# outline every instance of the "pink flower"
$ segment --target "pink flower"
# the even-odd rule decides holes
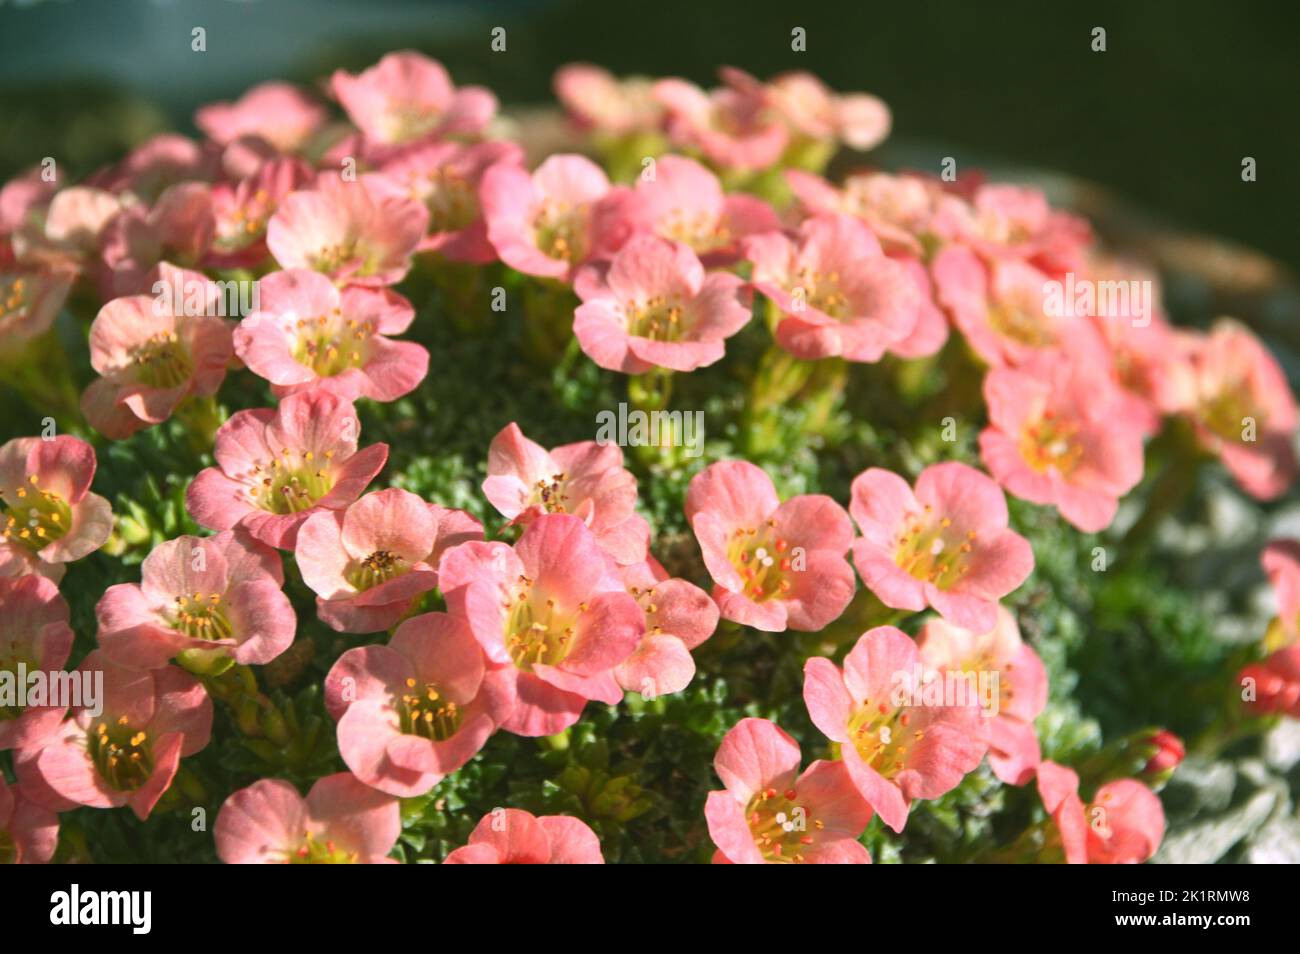
[[[867,469],[853,481],[850,510],[863,535],[853,542],[853,561],[865,584],[888,607],[917,612],[930,605],[952,624],[983,633],[995,628],[998,600],[1018,587],[1033,569],[1033,554],[1027,541],[1009,528],[1005,498],[995,482],[978,470],[954,461],[928,466],[917,479],[914,490],[897,474],[878,468]]]
[[[576,268],[602,249],[602,240],[593,227],[593,206],[610,191],[609,180],[601,168],[580,155],[556,154],[544,161],[531,175],[521,167],[501,162],[487,170],[482,177],[479,194],[489,240],[504,264],[531,275],[570,281]]]
[[[537,516],[512,548],[501,542],[466,542],[446,552],[439,567],[440,585],[451,613],[465,620],[486,654],[490,668],[504,670],[515,683],[517,706],[501,727],[520,736],[554,735],[577,721],[588,699],[615,705],[623,697],[614,670],[636,650],[645,631],[645,614],[625,590],[613,562],[600,548],[594,535],[578,517],[557,513]]]
[[[18,668],[21,664],[30,675],[39,671],[51,675],[61,672],[71,652],[74,635],[69,625],[69,609],[54,583],[42,576],[30,574],[11,578],[0,578],[0,672],[14,676],[14,685],[26,682],[18,678]],[[38,746],[45,736],[56,729],[62,717],[62,710],[48,705],[0,705],[0,750]],[[0,802],[0,828],[3,828],[4,809]]]
[[[0,353],[15,351],[24,343],[48,331],[53,324],[66,299],[71,286],[71,279],[67,276],[25,268],[0,266]]]
[[[129,192],[128,200],[138,200],[146,205],[155,202],[169,187],[184,183],[211,183],[219,174],[220,151],[173,133],[163,133],[150,138],[130,152],[120,163],[91,177],[85,185],[115,193]]]
[[[927,680],[915,642],[893,626],[881,626],[864,633],[844,659],[842,670],[825,657],[812,657],[805,665],[804,700],[813,723],[831,740],[840,744],[841,757],[852,783],[871,808],[897,833],[905,827],[912,800],[938,798],[958,785],[982,760],[989,744],[989,725],[979,706],[978,692],[966,681],[953,684],[951,694],[947,682]]]
[[[362,397],[380,401],[392,401],[412,391],[428,373],[428,350],[412,342],[390,340],[389,336],[406,332],[414,318],[414,310],[407,299],[387,288],[347,287],[341,292],[325,275],[301,268],[273,273],[260,281],[259,309],[245,318],[234,332],[234,350],[251,371],[269,381],[277,398],[309,389],[323,389],[349,401]]]
[[[838,188],[819,176],[798,170],[787,170],[785,177],[804,211],[810,216],[824,214],[847,214],[860,219],[867,224],[888,253],[920,257],[925,254],[927,244],[933,246],[940,241],[940,233],[946,230],[945,222],[968,214],[964,202],[956,196],[944,191],[939,182],[914,174],[895,175],[881,172],[850,174]]]
[[[1058,832],[1051,847],[1063,852],[1065,862],[1072,864],[1136,864],[1145,862],[1154,854],[1163,838],[1165,822],[1161,801],[1148,787],[1133,779],[1122,779],[1102,785],[1090,803],[1085,806],[1078,794],[1079,779],[1075,771],[1052,762],[1043,762],[1038,768],[1038,788],[1045,808],[1053,818]]]
[[[503,668],[487,670],[479,645],[465,622],[442,613],[426,613],[404,621],[396,630],[387,646],[370,645],[347,650],[326,676],[326,706],[338,723],[338,744],[343,759],[361,782],[401,798],[423,794],[474,756],[515,708],[514,682]]]
[[[1126,311],[1113,313],[1099,308],[1090,318],[1108,352],[1111,375],[1130,405],[1129,414],[1145,435],[1152,436],[1160,430],[1161,414],[1178,410],[1179,386],[1189,379],[1189,367],[1187,357],[1178,337],[1159,308],[1158,286],[1152,293],[1151,311],[1142,314],[1139,295],[1131,295]],[[1155,279],[1143,271],[1119,267],[1111,263],[1103,263],[1092,270],[1096,282],[1150,282],[1155,287]]]
[[[873,814],[855,789],[842,762],[815,761],[800,775],[801,752],[798,743],[770,720],[746,717],[729,730],[719,747],[714,764],[726,790],[709,792],[705,809],[710,836],[718,847],[714,863],[747,864],[782,863],[871,864],[869,853],[857,840]]]
[[[1014,496],[1036,503],[1056,505],[1064,519],[1085,532],[1098,532],[1111,524],[1120,498],[1140,482],[1144,464],[1141,420],[1131,415],[1132,406],[1106,376],[1103,365],[1085,347],[1071,353],[1045,351],[1018,368],[994,368],[985,376],[984,389],[990,424],[980,435],[981,456],[993,477]]]
[[[1083,317],[1053,314],[1048,305],[1047,284],[1051,278],[1019,258],[1003,258],[986,265],[970,250],[961,246],[950,246],[940,252],[931,265],[939,302],[947,309],[969,345],[983,361],[994,367],[1023,364],[1041,350],[1072,347],[1081,339],[1087,338],[1089,347],[1098,344],[1096,332]]]
[[[224,803],[216,821],[214,833],[218,857],[227,864],[395,864],[388,856],[402,830],[398,800],[363,784],[350,773],[344,772],[317,779],[305,800],[291,783],[276,779],[263,779],[232,794]]]
[[[696,161],[682,156],[666,155],[656,160],[652,177],[640,176],[634,188],[616,187],[600,202],[595,211],[600,232],[613,248],[625,244],[629,237],[644,232],[688,245],[709,265],[727,265],[739,256],[739,244],[746,236],[778,230],[781,222],[771,206],[756,197],[743,194],[725,194],[717,176]]]
[[[314,179],[314,173],[306,163],[296,158],[274,158],[259,163],[256,170],[234,183],[222,182],[212,186],[211,204],[214,221],[214,231],[206,263],[219,268],[258,267],[267,263],[270,253],[266,245],[267,226],[282,200],[291,193],[309,187]]]
[[[483,539],[482,526],[468,514],[427,503],[408,491],[392,488],[368,494],[343,509],[317,511],[300,526],[294,555],[305,583],[317,594],[317,609],[322,620],[341,632],[374,632],[391,628],[412,610],[420,596],[438,586],[437,566],[444,551],[465,541]]]
[[[77,276],[99,261],[101,244],[108,227],[123,210],[125,198],[104,190],[87,186],[74,186],[62,189],[52,196],[44,207],[30,206],[8,214],[21,214],[11,238],[14,253],[18,263],[67,276]]]
[[[684,690],[696,672],[691,650],[706,641],[715,631],[719,618],[718,607],[706,592],[685,580],[672,578],[653,557],[648,556],[645,562],[623,568],[622,576],[628,592],[635,598],[645,614],[645,633],[636,651],[617,667],[614,674],[625,691],[634,691],[649,699]]]
[[[44,864],[49,862],[56,850],[58,839],[58,819],[56,814],[25,798],[0,775],[0,864]]]
[[[483,175],[497,163],[522,169],[523,151],[515,144],[504,140],[469,145],[447,142],[431,143],[409,147],[381,166],[383,177],[393,183],[395,188],[425,205],[429,213],[429,234],[420,241],[419,250],[437,252],[450,261],[484,264],[497,260],[496,251],[488,240],[487,227],[479,200],[479,189]]]
[[[1002,258],[1019,259],[1042,271],[1055,275],[1070,271],[1083,272],[1087,246],[1092,242],[1091,229],[1085,220],[1052,208],[1041,191],[1033,188],[1006,184],[981,184],[971,199],[973,218],[950,220],[957,230],[950,237],[967,243],[990,261]]]
[[[112,531],[112,513],[108,500],[89,491],[96,468],[95,452],[89,444],[75,437],[62,435],[51,438],[16,438],[0,446],[0,501],[5,509],[0,518],[5,523],[0,533],[0,566],[18,560],[33,568],[31,557],[49,565],[73,562],[102,547]]]
[[[128,806],[144,821],[174,779],[181,758],[197,753],[208,744],[213,716],[212,702],[201,684],[191,675],[172,665],[153,670],[130,670],[112,663],[101,649],[87,655],[77,672],[103,675],[103,692],[99,699],[102,713],[78,705],[70,708],[67,719],[45,741],[34,766],[42,784],[65,802],[101,808]]]
[[[497,809],[484,816],[471,834],[467,845],[453,851],[444,859],[444,864],[604,864],[598,837],[584,822],[569,816],[535,816],[519,809]]]
[[[298,151],[327,119],[326,109],[296,86],[280,82],[267,82],[254,87],[233,103],[221,102],[201,107],[195,114],[194,123],[204,134],[223,146],[245,137],[255,137],[264,140],[280,152],[289,153]]]
[[[215,234],[215,219],[211,189],[206,183],[187,182],[168,187],[151,207],[130,204],[107,225],[101,239],[101,256],[104,266],[98,282],[105,297],[148,293],[150,285],[147,279],[151,270],[164,261],[187,267],[197,265],[208,253]]]
[[[984,678],[996,677],[996,709],[991,713],[989,759],[995,775],[1007,784],[1022,785],[1029,781],[1042,757],[1033,723],[1046,704],[1048,687],[1047,674],[1039,657],[1029,645],[1023,642],[1015,618],[1005,607],[998,606],[996,626],[987,633],[978,634],[938,619],[927,621],[918,635],[919,658],[926,669],[941,673],[962,673]]]
[[[667,132],[674,144],[699,152],[713,165],[724,169],[759,170],[774,164],[782,156],[789,139],[785,126],[770,108],[764,94],[746,84],[725,86],[708,92],[685,80],[670,78],[655,82],[652,94],[667,113]]]
[[[928,268],[919,259],[902,255],[892,256],[909,274],[919,293],[919,300],[916,323],[911,333],[902,339],[890,345],[890,352],[904,359],[929,357],[938,353],[945,345],[949,336],[948,318],[936,301],[934,287]]]
[[[1275,358],[1248,329],[1230,320],[1220,320],[1207,336],[1199,337],[1191,350],[1190,414],[1203,444],[1219,455],[1225,467],[1245,492],[1259,499],[1270,500],[1282,495],[1294,479],[1296,464],[1292,440],[1296,425],[1296,406],[1284,373]]]
[[[1293,644],[1277,650],[1261,662],[1247,665],[1240,672],[1238,682],[1243,688],[1243,700],[1250,711],[1259,716],[1282,714],[1300,720],[1300,645]]]
[[[141,564],[142,583],[111,585],[96,606],[100,649],[115,663],[133,668],[158,669],[174,658],[186,668],[199,673],[224,668],[228,659],[242,665],[270,663],[290,646],[296,632],[296,615],[282,588],[284,579],[280,558],[273,549],[239,532],[227,530],[210,537],[182,536],[158,545]]]
[[[43,166],[34,166],[0,186],[0,239],[8,239],[34,219],[38,219],[57,192],[61,184],[57,169],[53,177],[47,177]]]
[[[242,526],[255,538],[271,546],[292,550],[301,524],[315,511],[342,509],[358,498],[388,458],[388,445],[380,443],[358,450],[359,424],[352,404],[327,392],[315,391],[286,396],[275,410],[263,409],[237,411],[217,432],[214,451],[216,466],[202,470],[186,489],[186,508],[200,525],[217,531]]]
[[[844,215],[824,215],[805,220],[794,241],[778,231],[750,237],[743,242],[745,255],[753,264],[753,285],[774,302],[784,315],[776,329],[776,341],[790,353],[807,360],[839,355],[851,361],[877,361],[888,348],[905,340],[915,329],[920,301],[919,286],[903,266],[884,255],[877,240],[860,220]]]
[[[385,145],[399,145],[427,138],[481,133],[496,113],[496,97],[485,88],[474,86],[455,88],[445,68],[438,62],[415,52],[404,51],[387,54],[375,65],[356,75],[337,69],[330,81],[331,89],[348,116],[370,142]]]
[[[1274,540],[1267,545],[1261,555],[1261,563],[1273,590],[1277,607],[1276,634],[1270,632],[1270,642],[1279,645],[1291,645],[1300,642],[1300,540]]]
[[[872,149],[887,138],[891,125],[891,116],[887,106],[877,97],[863,93],[839,95],[831,91],[813,73],[794,71],[775,76],[766,86],[742,70],[728,67],[722,70],[723,79],[733,88],[750,90],[763,99],[788,127],[792,135],[815,141],[837,141],[861,151]]]
[[[658,367],[686,372],[715,363],[724,356],[724,340],[742,329],[751,317],[743,280],[728,272],[707,273],[689,246],[642,234],[625,244],[609,266],[587,266],[576,276],[575,289],[584,303],[575,310],[574,332],[584,352],[602,368],[637,375]]]
[[[328,174],[319,177],[315,188],[294,192],[284,198],[267,226],[266,244],[282,268],[307,268],[327,274],[335,283],[374,286],[392,285],[407,275],[414,254],[428,226],[429,212],[422,203],[399,194],[377,174],[365,174],[352,181]]]
[[[167,267],[155,273],[164,294],[119,297],[102,306],[90,329],[91,364],[99,375],[84,391],[80,405],[90,424],[107,437],[119,441],[140,430],[167,420],[187,397],[210,397],[218,392],[234,355],[231,322],[217,315],[221,309],[217,287],[201,273]]]
[[[581,128],[604,134],[620,136],[657,130],[661,122],[663,110],[653,97],[653,84],[650,80],[637,77],[618,79],[601,67],[582,63],[573,63],[560,68],[555,74],[553,82],[555,94],[574,123]]]
[[[780,632],[785,630],[818,631],[840,616],[852,598],[856,584],[845,556],[854,535],[849,517],[835,501],[825,495],[800,495],[781,503],[769,475],[750,462],[739,460],[713,463],[690,481],[684,510],[699,542],[705,563],[715,583],[713,595],[724,618],[765,631]]]
[[[650,533],[649,524],[634,511],[637,497],[635,477],[623,467],[623,453],[617,445],[588,441],[559,446],[548,451],[526,437],[513,421],[495,436],[489,448],[487,473],[482,492],[498,511],[513,521],[524,526],[545,513],[567,513],[579,517],[593,531],[600,546],[621,565],[637,564],[646,557]]]

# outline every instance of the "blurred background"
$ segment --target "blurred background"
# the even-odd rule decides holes
[[[895,110],[895,137],[873,160],[936,170],[943,155],[954,155],[960,168],[1050,169],[1118,192],[1126,209],[1147,211],[1162,221],[1252,246],[1300,271],[1295,211],[1300,207],[1300,126],[1293,97],[1300,86],[1300,5],[1287,0],[1229,4],[1212,0],[1067,3],[914,0],[901,4],[704,0],[514,0],[0,0],[0,177],[8,177],[46,155],[58,156],[75,174],[91,170],[158,128],[189,130],[194,107],[276,77],[312,84],[337,67],[360,69],[394,48],[416,48],[445,61],[457,81],[489,84],[508,106],[551,102],[550,77],[558,65],[577,59],[600,63],[617,73],[676,74],[707,84],[720,64],[735,64],[764,77],[788,69],[810,69],[838,90],[871,90]],[[792,52],[789,32],[798,25],[807,31],[807,53]],[[1240,172],[1245,155],[1258,161],[1258,182],[1243,183]],[[507,51],[490,51],[490,30],[507,29]],[[191,52],[191,29],[206,29],[207,53]],[[1091,30],[1105,27],[1107,50],[1093,53]]]

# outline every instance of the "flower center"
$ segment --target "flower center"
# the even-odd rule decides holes
[[[133,350],[131,356],[135,366],[135,377],[142,383],[153,388],[167,389],[181,386],[191,375],[193,366],[189,355],[174,332],[158,332]]]
[[[421,688],[415,679],[410,678],[406,680],[407,693],[403,694],[397,706],[401,729],[404,734],[411,734],[435,741],[444,741],[452,737],[460,728],[462,713],[456,703],[442,698],[435,685],[426,682]]]
[[[28,674],[39,667],[35,662],[19,653],[17,647],[13,647],[7,657],[0,657],[0,674],[7,675],[9,683],[16,687],[18,683],[18,672],[20,664],[24,666]],[[0,705],[0,722],[15,719],[22,715],[24,707],[16,704],[11,705]]]
[[[281,451],[281,458],[273,458],[267,463],[260,462],[254,465],[248,492],[258,508],[279,515],[297,513],[309,509],[332,488],[333,479],[328,470],[328,462],[333,456],[333,451],[325,451],[326,467],[317,468],[314,452],[304,450],[297,456],[286,448]]]
[[[765,860],[770,863],[802,863],[805,848],[816,840],[809,830],[819,831],[825,826],[821,821],[809,818],[807,808],[797,804],[798,794],[794,788],[782,793],[770,788],[754,795],[746,809],[746,816],[752,836]]]
[[[479,216],[479,205],[473,185],[456,170],[446,167],[441,167],[429,173],[422,184],[423,193],[417,196],[423,200],[430,212],[430,229],[431,233],[459,231],[473,224]]]
[[[232,634],[232,627],[222,604],[222,594],[216,593],[206,595],[196,592],[189,596],[176,595],[172,623],[172,627],[192,638],[204,640],[217,640],[230,638]]]
[[[785,575],[792,570],[789,543],[776,535],[774,522],[769,521],[763,528],[739,528],[734,531],[728,550],[729,560],[745,580],[745,595],[756,602],[782,596],[792,588]]]
[[[38,551],[48,544],[63,537],[71,524],[71,507],[58,493],[40,490],[37,475],[32,474],[27,477],[28,484],[8,492],[0,491],[0,501],[5,503],[4,527],[0,534],[6,541],[24,544],[33,551]]]
[[[0,830],[0,865],[4,865],[16,863],[18,855],[15,841],[12,835],[6,830]]]
[[[941,590],[947,589],[957,582],[968,570],[968,556],[973,550],[971,541],[977,536],[973,530],[963,536],[953,529],[951,518],[933,519],[931,505],[926,504],[923,514],[910,514],[904,521],[904,528],[897,538],[895,563],[914,578],[934,584]]]
[[[228,250],[243,249],[265,233],[267,224],[275,209],[270,196],[265,189],[258,189],[251,196],[243,197],[237,194],[235,199],[241,203],[231,210],[229,216],[219,223],[219,235],[214,244]]]
[[[96,728],[88,734],[88,748],[89,754],[100,776],[118,791],[134,791],[147,781],[153,770],[152,744],[145,731],[132,729],[124,715],[114,723],[100,722]]]
[[[354,319],[342,321],[340,309],[335,308],[331,316],[322,315],[312,319],[297,319],[294,328],[297,340],[294,355],[295,359],[321,377],[333,377],[352,367],[363,367],[369,354],[369,340],[376,330],[373,322],[360,322]]]
[[[332,273],[338,271],[346,264],[353,262],[358,256],[356,239],[350,241],[322,247],[309,257],[312,269],[325,273]]]
[[[868,699],[851,717],[848,726],[849,740],[863,761],[885,778],[891,778],[904,768],[908,751],[923,739],[924,732],[911,726],[912,716],[884,702],[872,707]]]
[[[671,301],[662,296],[654,296],[641,303],[631,301],[625,302],[625,311],[629,335],[660,341],[676,341],[682,337],[684,330],[683,323],[684,311],[680,303],[675,300]]]
[[[26,292],[26,281],[22,276],[18,276],[9,281],[0,279],[0,320],[22,311],[27,307]]]
[[[989,326],[1000,336],[1032,348],[1048,347],[1056,342],[1056,336],[1050,325],[1043,320],[1041,304],[1033,305],[1027,302],[1013,301],[990,303],[987,313]]]
[[[540,203],[535,220],[535,239],[537,247],[548,257],[573,262],[581,261],[586,255],[587,248],[586,231],[587,210],[583,207],[575,208],[567,204],[545,199]]]
[[[354,566],[348,574],[348,582],[359,590],[367,590],[406,573],[410,568],[406,561],[400,556],[388,550],[377,550],[366,557]]]
[[[546,480],[539,480],[535,486],[536,493],[535,500],[547,513],[567,513],[566,502],[569,496],[565,493],[567,476],[562,472],[551,476],[549,484]]]
[[[557,665],[567,657],[573,646],[577,616],[586,611],[587,603],[579,604],[576,614],[558,611],[554,598],[541,599],[532,592],[533,581],[521,575],[515,599],[507,604],[508,614],[504,630],[507,649],[514,664],[521,670],[531,671],[533,665]]]
[[[439,113],[422,104],[414,104],[400,100],[389,100],[384,111],[387,119],[387,130],[389,141],[395,144],[405,143],[422,137],[434,130],[440,121]]]
[[[1053,468],[1063,475],[1068,475],[1077,467],[1084,453],[1083,445],[1076,439],[1076,428],[1068,422],[1058,419],[1051,410],[1045,410],[1037,421],[1027,424],[1022,432],[1021,455],[1032,468],[1041,473]]]
[[[335,846],[334,841],[327,839],[321,840],[308,832],[304,832],[299,847],[295,850],[288,853],[287,862],[293,864],[345,864],[356,863],[357,857],[355,852],[348,852]]]
[[[795,272],[789,290],[793,295],[796,290],[803,290],[805,304],[839,321],[850,316],[850,301],[841,289],[838,272],[823,273],[801,265]]]
[[[657,231],[660,237],[683,242],[697,252],[705,252],[727,246],[731,241],[730,231],[719,216],[702,211],[691,214],[680,208],[674,208],[659,220]]]
[[[1248,419],[1255,422],[1261,430],[1267,415],[1261,414],[1250,399],[1246,387],[1240,383],[1233,383],[1201,404],[1200,415],[1207,428],[1222,440],[1241,443]]]

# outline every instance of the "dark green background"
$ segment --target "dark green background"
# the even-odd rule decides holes
[[[897,138],[913,165],[952,154],[963,167],[998,160],[1059,170],[1112,187],[1161,219],[1252,245],[1300,268],[1295,212],[1300,206],[1300,129],[1294,97],[1300,86],[1300,6],[1293,2],[961,2],[859,3],[578,0],[503,3],[403,0],[0,0],[0,175],[7,176],[45,155],[59,155],[78,173],[117,155],[123,146],[161,123],[185,129],[195,106],[278,76],[311,83],[337,66],[361,68],[389,49],[414,46],[446,61],[458,81],[488,83],[508,104],[545,101],[555,66],[580,58],[623,72],[683,75],[705,83],[719,64],[733,63],[765,76],[784,69],[808,68],[839,89],[868,89],[887,100],[895,112]],[[1247,154],[1258,160],[1259,181],[1242,183],[1239,163]],[[807,29],[808,52],[792,53],[788,36],[795,25]],[[508,51],[490,52],[489,30],[498,25],[507,29]],[[190,29],[207,29],[207,53],[190,52]],[[1107,28],[1108,52],[1090,50],[1092,27]]]

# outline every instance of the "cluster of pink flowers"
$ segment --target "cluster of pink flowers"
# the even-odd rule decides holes
[[[98,646],[77,670],[104,678],[104,707],[36,705],[0,715],[0,748],[14,749],[18,783],[0,787],[0,846],[19,860],[49,860],[61,810],[128,805],[143,820],[210,735],[214,708],[203,681],[282,656],[298,631],[280,551],[288,555],[330,629],[388,639],[347,649],[328,672],[324,693],[347,771],[318,780],[305,798],[288,781],[262,780],[229,796],[214,827],[219,857],[228,862],[386,862],[402,830],[397,800],[424,794],[475,756],[497,731],[538,738],[566,731],[589,705],[681,692],[695,676],[693,653],[723,621],[768,632],[824,632],[853,605],[858,581],[896,618],[933,609],[915,639],[890,624],[866,629],[839,662],[816,655],[805,666],[804,701],[830,755],[801,770],[800,745],[771,721],[745,718],[725,736],[714,763],[723,784],[704,809],[720,863],[871,863],[859,838],[874,815],[900,833],[915,802],[943,797],[984,761],[1009,786],[1036,781],[1066,861],[1145,861],[1164,833],[1159,799],[1138,780],[1110,780],[1084,806],[1074,771],[1044,760],[1033,724],[1047,703],[1047,672],[1003,602],[1034,570],[1031,545],[1010,526],[1006,495],[1052,507],[1080,531],[1104,531],[1143,474],[1144,446],[1166,415],[1181,415],[1249,495],[1274,499],[1291,484],[1296,407],[1279,365],[1249,331],[1227,320],[1206,334],[1173,329],[1154,294],[1108,300],[1097,288],[1151,286],[1143,271],[1100,254],[1084,221],[1052,208],[1039,190],[865,170],[835,185],[817,174],[838,145],[866,151],[887,137],[891,114],[873,95],[836,95],[806,72],[762,80],[730,68],[711,91],[679,79],[619,79],[592,65],[566,66],[554,83],[571,119],[598,151],[659,141],[633,181],[617,181],[587,154],[553,154],[530,169],[523,147],[497,137],[495,96],[480,87],[456,87],[438,62],[402,51],[355,75],[338,70],[326,87],[350,122],[337,125],[313,94],[276,82],[198,111],[202,142],[160,135],[77,186],[26,174],[0,190],[0,337],[8,351],[45,333],[79,281],[105,301],[88,331],[94,379],[80,399],[87,422],[106,439],[122,440],[216,396],[232,372],[262,378],[276,406],[236,412],[216,430],[213,457],[184,493],[189,516],[212,535],[176,537],[153,548],[138,581],[109,587],[96,606]],[[977,441],[985,472],[958,461],[931,464],[910,480],[877,466],[858,474],[845,504],[819,493],[782,498],[768,473],[744,459],[713,462],[690,480],[684,511],[714,586],[711,593],[665,571],[620,448],[591,440],[545,449],[510,422],[488,447],[483,496],[509,523],[496,540],[471,516],[394,487],[366,492],[388,462],[388,445],[363,442],[356,401],[394,402],[418,388],[431,368],[427,349],[405,339],[416,309],[394,286],[429,261],[508,266],[560,298],[580,350],[599,367],[631,376],[688,373],[718,362],[754,314],[766,315],[774,344],[796,362],[931,359],[954,337],[981,373],[988,420]],[[67,606],[57,588],[65,565],[103,546],[113,528],[109,502],[91,492],[96,455],[81,439],[18,438],[0,448],[0,666],[62,671],[73,648]],[[598,836],[579,819],[504,809],[487,814],[448,863],[602,863]],[[1300,546],[1277,544],[1264,557],[1282,606],[1271,656],[1246,670],[1256,711],[1300,716]],[[992,694],[950,694],[991,676]]]
[[[1240,673],[1241,697],[1247,710],[1261,716],[1281,715],[1300,720],[1300,540],[1278,540],[1269,544],[1263,552],[1261,561],[1275,595],[1277,612],[1264,641],[1267,656],[1261,661],[1247,665]]]

